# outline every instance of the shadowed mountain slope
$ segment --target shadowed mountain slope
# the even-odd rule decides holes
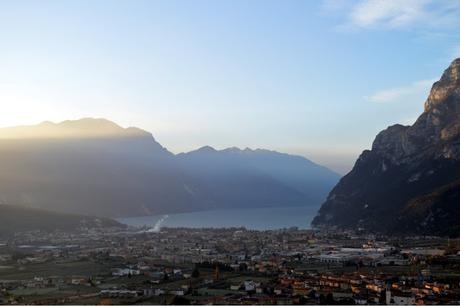
[[[0,201],[9,204],[21,204],[34,207],[66,212],[88,214],[113,217],[135,215],[142,215],[171,210],[186,210],[192,201],[183,187],[184,183],[175,163],[174,155],[157,143],[149,133],[134,128],[124,129],[104,119],[84,119],[75,122],[69,121],[51,126],[52,132],[51,136],[42,133],[39,137],[28,137],[0,140]],[[72,136],[67,138],[69,129]]]
[[[378,134],[372,146],[372,150],[367,150],[362,153],[351,172],[341,179],[331,192],[313,222],[314,226],[336,226],[346,228],[358,228],[375,231],[393,233],[418,233],[423,234],[460,235],[460,191],[458,181],[460,177],[460,59],[456,59],[443,74],[440,80],[434,84],[426,102],[424,111],[412,126],[394,125]]]
[[[330,190],[338,180],[339,176],[331,170],[313,163],[307,159],[302,157],[261,149],[252,150],[248,148],[243,150],[236,148],[230,148],[222,150],[216,150],[210,147],[204,147],[195,151],[177,155],[182,165],[190,173],[200,189],[211,195],[215,202],[228,201],[230,206],[269,206],[292,205],[317,205],[323,201]],[[259,194],[265,197],[259,199]]]
[[[83,228],[99,228],[116,227],[121,229],[127,227],[114,220],[106,218],[104,218],[62,213],[13,205],[0,205],[0,236],[7,236],[17,232],[41,230],[42,231],[53,231],[58,230],[71,232]]]
[[[150,133],[136,128],[123,128],[108,120],[87,118],[79,120],[57,123],[45,122],[39,125],[0,129],[0,203],[18,204],[58,211],[114,217],[134,216],[213,209],[244,208],[291,205],[319,205],[329,190],[338,181],[338,175],[301,157],[263,150],[240,150],[235,148],[217,151],[209,147],[177,156],[169,152],[156,141]]]

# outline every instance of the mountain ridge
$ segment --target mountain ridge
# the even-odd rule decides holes
[[[230,147],[220,151],[208,146],[187,153],[173,154],[156,141],[152,134],[137,128],[124,128],[106,119],[84,118],[80,120],[69,120],[58,123],[44,122],[35,126],[21,126],[17,137],[0,137],[0,200],[6,203],[17,203],[34,207],[73,213],[88,213],[101,216],[118,217],[169,213],[213,209],[269,207],[288,205],[318,205],[338,178],[337,174],[302,157],[267,150]],[[290,167],[295,176],[275,168]],[[9,128],[0,132],[14,134],[14,128]],[[299,173],[298,168],[306,171],[305,175]],[[38,126],[39,132],[32,131]]]
[[[135,136],[144,137],[153,136],[152,134],[144,130],[134,127],[123,128],[117,124],[104,118],[93,118],[88,117],[75,120],[67,120],[56,123],[49,121],[44,121],[36,125],[24,125],[0,128],[0,139],[44,139],[67,138],[90,138],[113,137],[118,137]]]

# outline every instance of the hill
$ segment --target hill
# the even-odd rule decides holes
[[[71,232],[81,228],[102,228],[113,227],[124,228],[125,226],[112,219],[79,215],[67,214],[32,208],[10,205],[0,205],[0,236],[6,236],[18,232],[39,230],[44,231],[53,231],[58,230]]]

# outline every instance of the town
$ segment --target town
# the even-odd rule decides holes
[[[317,231],[294,228],[265,231],[255,231],[242,228],[208,229],[164,228],[154,233],[147,228],[114,228],[94,229],[82,228],[75,232],[25,232],[0,240],[0,303],[19,304],[367,304],[460,304],[460,240],[436,237],[389,237],[339,231]]]

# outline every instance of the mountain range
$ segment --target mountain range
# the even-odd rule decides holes
[[[106,119],[85,118],[77,120],[58,123],[46,122],[33,126],[24,126],[0,129],[0,203],[19,205],[62,212],[111,217],[122,217],[216,209],[270,207],[288,205],[319,205],[340,177],[336,173],[305,158],[271,151],[231,148],[223,150],[216,150],[210,147],[204,147],[192,152],[175,155],[158,143],[150,133],[137,128],[124,128]]]
[[[455,59],[444,72],[440,80],[435,82],[425,103],[424,111],[412,126],[394,125],[379,133],[373,143],[371,150],[365,150],[359,157],[350,173],[343,177],[330,193],[312,224],[317,227],[333,227],[359,229],[387,233],[405,233],[429,235],[441,235],[460,236],[460,59]]]

